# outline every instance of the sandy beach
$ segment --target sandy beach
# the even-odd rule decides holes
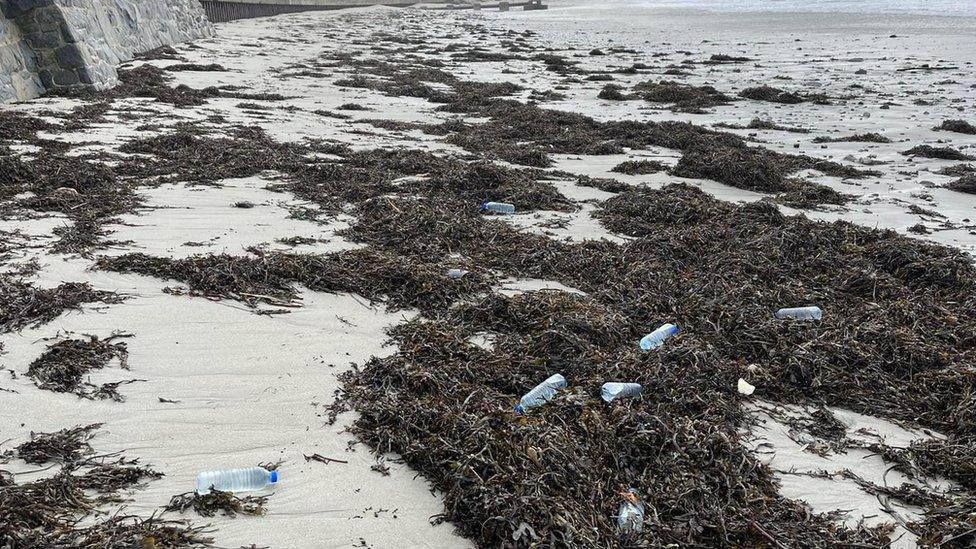
[[[952,121],[976,123],[976,17],[875,13],[720,12],[619,2],[596,5],[573,1],[537,13],[373,8],[298,14],[218,24],[217,36],[126,63],[120,88],[86,97],[46,97],[0,109],[0,494],[105,462],[124,469],[122,455],[154,470],[64,514],[86,527],[114,516],[159,517],[206,529],[177,543],[145,530],[86,546],[348,547],[709,546],[965,546],[976,539],[972,381],[976,322],[972,257],[976,249],[976,128]],[[166,509],[173,496],[193,491],[199,471],[260,465],[276,468],[281,476],[255,514]],[[28,460],[22,446],[37,435],[96,423],[85,458]],[[518,417],[511,409],[535,383],[561,371],[571,383],[547,406]],[[647,509],[643,532],[620,534],[617,523],[621,490],[634,489]],[[644,398],[607,404],[598,399],[602,381],[640,381]],[[641,353],[636,340],[665,322],[677,322],[680,334],[659,352]],[[821,305],[822,322],[782,322],[771,316],[778,306]],[[10,546],[44,546],[46,531],[30,545],[24,522],[9,521]],[[497,217],[478,211],[484,201],[511,202],[517,214]],[[757,388],[750,396],[735,389],[739,378]]]

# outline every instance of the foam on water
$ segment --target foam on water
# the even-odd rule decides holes
[[[827,12],[850,13],[895,14],[937,15],[954,16],[976,16],[976,2],[967,2],[956,0],[633,0],[632,4],[643,7],[659,7],[682,8],[729,12],[749,12],[766,11],[789,12]]]

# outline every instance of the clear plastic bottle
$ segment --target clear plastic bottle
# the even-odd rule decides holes
[[[197,477],[197,493],[202,495],[209,493],[212,487],[218,490],[234,492],[256,491],[278,482],[278,471],[269,471],[261,467],[252,467],[217,471],[200,472]]]
[[[452,279],[460,279],[466,276],[470,272],[466,270],[458,268],[452,268],[447,271],[447,276]]]
[[[675,324],[667,323],[643,337],[640,341],[640,346],[644,351],[661,347],[664,343],[664,341],[673,336],[678,332],[678,328]]]
[[[557,390],[567,386],[567,380],[560,374],[554,374],[538,385],[522,397],[518,405],[515,406],[515,413],[522,414],[528,409],[542,405],[550,401],[554,396]]]
[[[481,210],[484,212],[509,215],[514,214],[516,210],[513,204],[498,202],[492,202],[484,202],[481,206]]]
[[[815,306],[807,306],[809,307],[786,308],[779,309],[775,314],[775,318],[780,319],[805,320],[820,320],[822,317],[822,312],[820,308]]]
[[[601,396],[604,401],[608,403],[616,399],[622,398],[636,397],[642,395],[642,386],[637,383],[608,382],[603,384],[601,391]]]
[[[642,532],[643,526],[645,509],[644,505],[639,499],[634,489],[632,488],[622,494],[624,501],[619,505],[617,519],[618,531],[621,536],[627,536]]]

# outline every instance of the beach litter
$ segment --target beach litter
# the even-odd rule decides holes
[[[567,381],[561,374],[554,374],[538,385],[522,397],[514,410],[516,414],[523,414],[528,410],[545,404],[554,398],[557,390],[567,387]]]
[[[664,342],[678,333],[678,327],[670,323],[666,323],[642,338],[639,343],[640,348],[645,351],[659,348],[664,345]]]
[[[643,391],[642,385],[635,383],[606,382],[601,388],[601,398],[608,403],[618,399],[639,397]]]
[[[807,307],[785,308],[778,309],[774,314],[775,318],[780,319],[803,320],[821,320],[822,316],[822,312],[820,308],[816,306],[805,306]]]
[[[485,212],[506,215],[514,214],[516,210],[514,205],[508,203],[492,202],[484,202],[481,206],[481,210]]]
[[[203,495],[207,494],[213,489],[223,491],[236,492],[257,491],[276,484],[279,476],[277,470],[267,470],[262,467],[251,467],[234,469],[200,472],[197,477],[197,493]]]

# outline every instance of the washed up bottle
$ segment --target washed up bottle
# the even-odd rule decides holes
[[[200,472],[197,477],[197,493],[203,495],[209,493],[212,488],[221,491],[237,492],[256,491],[277,483],[278,471],[269,471],[261,467],[251,467],[216,471]]]
[[[618,509],[618,515],[617,519],[618,529],[618,533],[622,536],[632,535],[641,532],[643,528],[645,506],[639,499],[633,488],[622,494],[623,500]]]
[[[458,268],[452,268],[447,271],[447,276],[452,279],[461,279],[469,273],[467,270]]]
[[[481,206],[481,211],[484,212],[507,215],[514,214],[516,210],[514,205],[509,203],[485,201]]]
[[[601,391],[601,396],[604,401],[609,403],[616,399],[639,397],[642,393],[642,386],[637,383],[609,382],[603,384]]]
[[[803,320],[820,320],[822,317],[822,312],[820,308],[816,306],[807,306],[809,307],[782,308],[775,312],[775,318],[780,319]]]
[[[643,337],[640,341],[640,348],[644,350],[649,350],[658,348],[662,346],[666,340],[675,335],[678,331],[678,328],[675,324],[667,323]]]
[[[519,403],[515,407],[515,413],[522,414],[528,409],[540,406],[552,400],[558,390],[567,387],[567,380],[560,374],[554,374],[538,385],[522,397]]]

